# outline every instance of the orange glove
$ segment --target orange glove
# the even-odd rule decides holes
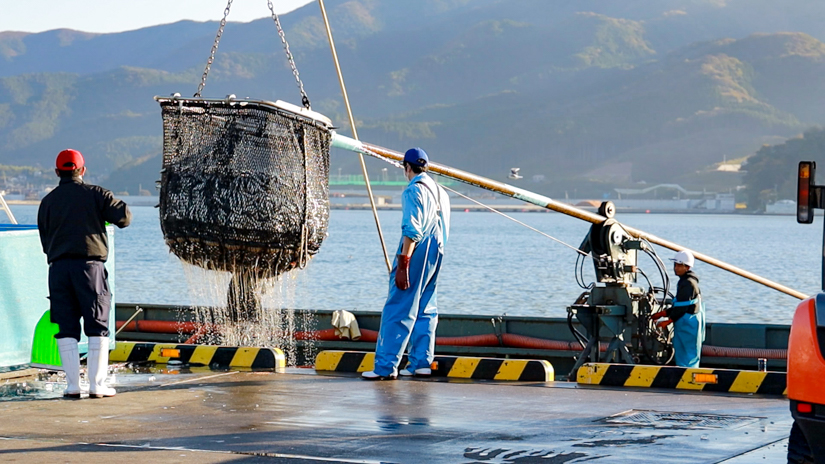
[[[661,311],[654,313],[651,315],[651,319],[656,320],[667,316],[667,312],[665,311]]]
[[[398,289],[403,290],[407,290],[410,286],[409,275],[410,257],[405,255],[399,254],[397,257],[397,267],[395,277],[395,283]]]
[[[667,327],[667,325],[671,324],[673,322],[669,319],[662,319],[662,320],[656,323],[657,327],[661,328],[663,329]]]

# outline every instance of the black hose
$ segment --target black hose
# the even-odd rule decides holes
[[[584,262],[586,259],[586,257],[583,258],[581,254],[577,254],[577,258],[574,270],[574,274],[576,281],[577,285],[584,289],[589,288],[584,284],[583,270]]]
[[[572,319],[574,314],[568,313],[567,321],[570,330],[583,349],[586,348],[586,337],[577,330],[573,325]]]
[[[661,307],[665,308],[666,298],[669,291],[669,277],[664,264],[655,252],[655,250],[649,242],[645,241],[646,246],[643,250],[654,262],[660,274],[660,278],[662,279],[663,287],[663,294],[660,303]]]
[[[646,274],[640,267],[636,270],[644,277],[648,284],[649,292],[654,292],[654,288],[652,283],[651,281]]]

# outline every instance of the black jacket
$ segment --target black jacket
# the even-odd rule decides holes
[[[38,211],[38,226],[42,247],[49,263],[62,259],[81,259],[106,261],[108,256],[108,242],[104,223],[109,222],[121,228],[128,226],[131,221],[131,213],[125,203],[114,198],[112,192],[96,185],[84,184],[80,178],[67,179],[63,178],[57,187],[44,197]]]
[[[699,297],[701,293],[699,287],[699,277],[692,270],[688,270],[685,274],[680,277],[677,286],[677,292],[675,298],[677,302],[684,302],[692,300]],[[671,307],[667,311],[667,315],[674,323],[678,320],[685,314],[697,314],[700,309],[700,304],[691,304],[691,305]]]

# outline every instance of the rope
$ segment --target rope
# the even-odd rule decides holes
[[[577,247],[568,244],[562,241],[528,225],[494,208],[480,202],[442,184],[439,184],[439,186],[487,209],[508,219],[548,238],[573,250],[579,254],[585,256],[589,256],[589,254],[582,251]],[[385,157],[379,154],[367,149],[366,152],[374,157],[382,160],[396,167],[402,168],[402,165],[396,161]]]
[[[589,254],[584,252],[579,249],[543,232],[528,225],[506,214],[480,202],[465,195],[455,190],[440,184],[441,187],[452,192],[485,208],[508,219],[548,238],[575,251],[579,254],[585,256],[589,256]]]
[[[349,101],[347,92],[339,62],[329,22],[323,0],[318,0],[325,26],[331,51],[348,116],[354,139],[359,140],[357,133],[356,125]],[[378,232],[379,238],[388,272],[391,272],[392,268],[389,258],[385,243],[369,178],[363,155],[359,152],[360,163],[374,218]]]

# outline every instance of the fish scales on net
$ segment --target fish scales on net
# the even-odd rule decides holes
[[[265,102],[194,99],[160,99],[164,129],[164,147],[160,197],[161,227],[170,250],[182,260],[207,269],[229,271],[252,268],[262,276],[275,276],[304,265],[319,249],[326,234],[329,214],[328,194],[330,125]]]

